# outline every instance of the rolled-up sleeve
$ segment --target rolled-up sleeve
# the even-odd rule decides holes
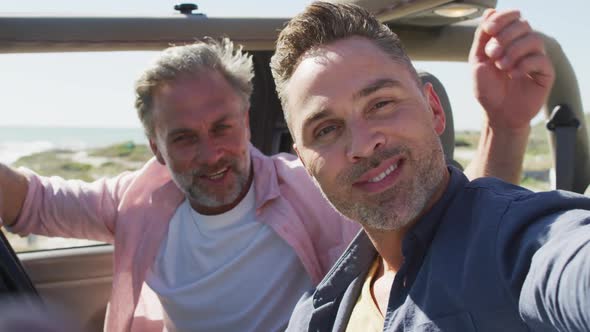
[[[9,230],[20,235],[37,234],[41,235],[88,239],[112,243],[114,239],[114,231],[120,198],[128,185],[132,181],[134,174],[129,172],[110,179],[101,179],[91,183],[75,180],[68,180],[58,177],[44,177],[26,169],[18,169],[30,180],[27,195],[19,216]]]

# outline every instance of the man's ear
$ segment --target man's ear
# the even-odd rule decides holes
[[[433,119],[433,126],[435,131],[439,136],[443,133],[445,129],[446,121],[445,113],[439,98],[431,83],[427,82],[429,83],[424,84],[424,94],[428,100],[429,105],[432,113]]]
[[[157,160],[160,164],[165,165],[165,161],[163,158],[155,141],[155,139],[151,138],[149,138],[149,144],[152,151]]]

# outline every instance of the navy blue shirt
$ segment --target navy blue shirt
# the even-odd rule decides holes
[[[402,244],[404,263],[397,273],[391,290],[384,327],[385,331],[590,331],[590,199],[580,195],[561,191],[537,193],[491,178],[482,178],[471,182],[457,169],[449,166],[450,179],[447,189],[439,201],[408,232]],[[344,331],[376,252],[366,234],[362,230],[314,292],[303,296],[292,315],[288,331]]]

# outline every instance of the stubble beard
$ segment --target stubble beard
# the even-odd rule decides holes
[[[239,162],[235,159],[223,159],[212,166],[205,166],[193,169],[189,171],[181,173],[176,173],[170,170],[173,180],[185,195],[193,202],[199,205],[209,207],[217,207],[227,205],[236,201],[244,191],[249,182],[249,177],[250,171],[248,166],[244,168],[239,166]],[[228,172],[233,173],[235,180],[228,189],[221,193],[209,190],[205,184],[201,181],[200,177],[205,174],[209,174],[225,167],[229,167]],[[244,165],[250,165],[249,161]],[[231,175],[227,173],[225,176]]]
[[[337,177],[335,189],[326,191],[322,187],[322,192],[335,209],[348,218],[358,222],[365,228],[383,231],[394,231],[405,227],[421,215],[436,193],[444,179],[444,173],[446,169],[443,151],[438,141],[435,149],[418,155],[412,155],[407,147],[401,146],[388,150],[380,151],[373,156],[357,164]],[[352,183],[367,171],[378,166],[381,162],[397,155],[402,155],[405,159],[403,167],[411,167],[415,169],[415,176],[410,179],[401,179],[391,188],[375,196],[356,199],[352,193]],[[314,177],[314,181],[319,185],[318,181]]]

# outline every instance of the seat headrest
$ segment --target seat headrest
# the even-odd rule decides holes
[[[444,132],[440,136],[441,141],[447,162],[457,166],[459,165],[454,159],[455,135],[454,127],[452,110],[449,98],[443,85],[434,75],[424,71],[419,71],[418,74],[423,84],[427,83],[431,83],[440,100],[442,106],[445,113],[446,123]]]

